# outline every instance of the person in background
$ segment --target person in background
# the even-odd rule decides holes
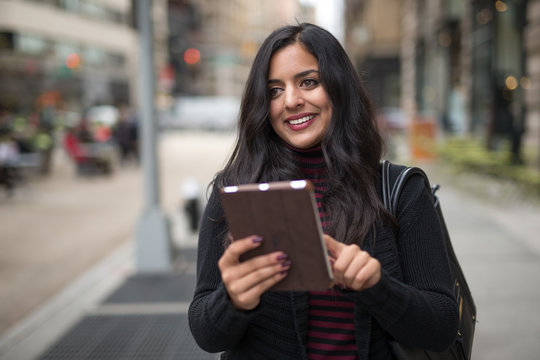
[[[124,165],[131,159],[138,163],[138,131],[135,117],[127,106],[122,104],[119,108],[119,119],[113,130],[113,135],[119,152],[121,164]]]
[[[446,349],[455,339],[458,327],[458,309],[453,292],[443,235],[429,193],[420,177],[412,177],[404,188],[395,218],[386,211],[380,197],[380,163],[383,153],[383,145],[369,98],[356,71],[341,45],[328,31],[311,24],[281,27],[268,36],[257,53],[246,85],[241,108],[237,141],[233,152],[225,167],[214,178],[212,191],[202,219],[198,248],[196,289],[189,310],[190,329],[198,345],[208,352],[222,352],[221,359],[394,359],[389,342],[394,341],[435,351]],[[336,285],[324,292],[276,292],[267,290],[287,276],[287,270],[296,265],[281,250],[240,262],[241,255],[268,240],[255,235],[239,239],[230,239],[218,194],[221,186],[296,179],[310,179],[315,186],[316,199]]]
[[[88,142],[81,141],[80,129],[73,126],[67,126],[64,134],[63,143],[64,148],[69,157],[73,160],[78,174],[83,175],[109,174],[113,171],[111,158],[107,151],[102,151],[102,145],[96,142]]]
[[[20,181],[21,177],[17,167],[17,163],[19,158],[19,149],[16,142],[12,139],[12,130],[7,122],[0,121],[0,185],[4,186],[7,196],[9,197],[13,195],[16,184]]]

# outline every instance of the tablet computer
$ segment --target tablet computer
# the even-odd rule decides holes
[[[246,253],[241,257],[241,261],[263,254],[275,251],[282,251],[287,254],[291,264],[288,275],[271,289],[277,291],[324,291],[330,287],[332,280],[332,273],[324,240],[312,183],[307,180],[285,181],[224,187],[220,191],[221,202],[229,229],[234,239],[238,239],[253,235],[261,236],[263,240],[259,247]]]

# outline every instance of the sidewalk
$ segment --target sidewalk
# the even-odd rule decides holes
[[[196,251],[195,247],[186,247],[179,252],[171,272],[141,275],[134,273],[133,263],[134,253],[133,242],[128,242],[61,292],[6,335],[0,342],[0,360],[62,359],[194,359],[217,359],[219,355],[206,353],[198,348],[191,336],[188,325],[187,312],[195,284],[195,271]]]
[[[16,198],[0,203],[2,263],[0,278],[3,319],[16,319],[0,335],[0,360],[64,359],[116,359],[120,358],[175,359],[215,359],[217,355],[204,353],[196,347],[187,327],[187,307],[194,290],[196,236],[187,233],[186,219],[182,215],[182,185],[189,179],[195,179],[200,185],[201,196],[205,195],[206,185],[221,166],[234,139],[234,134],[195,132],[172,132],[161,135],[159,144],[162,206],[170,221],[173,247],[178,250],[172,273],[143,276],[135,273],[133,233],[142,203],[141,177],[137,168],[122,169],[110,178],[80,178],[72,175],[70,164],[60,161],[53,178],[35,182],[20,190]],[[145,351],[150,351],[151,356],[145,357]]]

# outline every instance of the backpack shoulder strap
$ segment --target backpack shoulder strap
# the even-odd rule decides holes
[[[404,167],[398,175],[394,182],[392,184],[390,173],[390,169],[393,165],[389,160],[383,160],[381,164],[381,171],[382,193],[383,203],[388,211],[395,216],[397,213],[397,208],[400,196],[403,188],[410,177],[416,174],[422,176],[427,189],[434,197],[434,193],[438,188],[438,186],[432,188],[430,185],[429,179],[423,170],[417,167]],[[436,202],[436,197],[434,199]]]
[[[391,213],[392,213],[390,206],[390,195],[392,189],[390,183],[390,169],[391,163],[387,160],[383,160],[381,163],[381,173],[382,193],[382,197],[383,203],[386,209]]]

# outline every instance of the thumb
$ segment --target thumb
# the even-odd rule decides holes
[[[339,242],[333,238],[329,235],[325,234],[323,234],[323,238],[326,244],[327,249],[333,257],[337,259],[339,256],[342,250],[345,245]]]

